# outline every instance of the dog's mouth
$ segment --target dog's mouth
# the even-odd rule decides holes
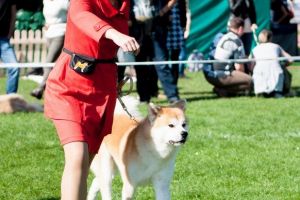
[[[169,140],[169,144],[176,146],[179,145],[184,144],[186,141],[186,139],[183,139],[179,141]]]

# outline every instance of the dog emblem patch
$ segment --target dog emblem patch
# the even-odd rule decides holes
[[[76,71],[79,70],[82,72],[85,72],[88,65],[88,63],[86,62],[82,62],[79,60],[78,60],[75,65],[74,68]]]

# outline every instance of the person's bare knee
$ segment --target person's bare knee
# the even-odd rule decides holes
[[[70,142],[72,143],[65,144],[64,147],[65,157],[65,161],[67,164],[71,164],[81,166],[81,167],[87,164],[89,160],[88,145],[84,142]]]

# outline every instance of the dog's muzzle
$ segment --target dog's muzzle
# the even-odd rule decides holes
[[[175,141],[171,140],[170,139],[169,144],[174,145],[180,145],[185,143],[187,139],[188,135],[188,132],[187,131],[183,131],[181,134],[182,138],[180,141]]]
[[[183,131],[182,134],[181,133],[183,140],[182,138],[181,143],[185,143],[187,139],[188,135],[188,132],[187,131]]]

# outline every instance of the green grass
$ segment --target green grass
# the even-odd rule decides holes
[[[204,79],[201,73],[188,73],[188,78],[179,80],[181,97],[188,100],[187,114],[189,119],[190,128],[188,141],[181,150],[177,158],[175,172],[171,187],[172,199],[181,200],[233,200],[295,200],[300,199],[300,104],[299,97],[280,99],[268,99],[252,97],[242,97],[223,99],[218,99],[211,92],[212,88]],[[0,199],[7,200],[18,199],[55,200],[60,198],[60,181],[63,165],[63,153],[51,122],[45,119],[42,113],[18,113],[10,115],[0,115]],[[34,82],[21,80],[19,92],[30,102],[39,102],[28,95],[29,91],[36,86]],[[142,200],[154,199],[152,187],[139,188],[135,199]],[[292,67],[293,81],[293,88],[299,95],[300,87],[300,70]],[[120,199],[121,182],[118,177],[114,183],[114,199]],[[0,78],[0,92],[4,91],[5,80]],[[154,99],[157,104],[165,104],[165,101]],[[145,106],[140,108],[145,112]]]

